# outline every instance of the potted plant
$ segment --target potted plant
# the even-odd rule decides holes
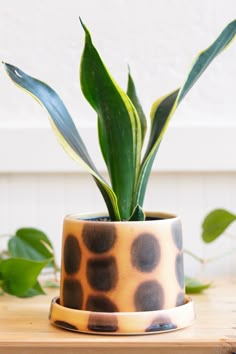
[[[72,215],[65,217],[63,231],[60,298],[53,299],[50,314],[51,322],[61,327],[77,331],[97,333],[124,334],[150,333],[178,329],[188,325],[194,320],[194,311],[192,301],[185,296],[181,222],[177,216],[166,213],[143,211],[143,204],[147,183],[156,154],[171,117],[179,104],[209,64],[234,38],[236,31],[236,19],[226,27],[213,44],[196,57],[182,86],[170,93],[160,98],[153,104],[151,112],[151,127],[147,145],[142,158],[141,154],[146,131],[146,119],[137,96],[134,83],[130,73],[128,77],[128,86],[126,94],[110,75],[93,44],[89,31],[81,21],[85,34],[85,45],[81,60],[80,73],[81,86],[84,96],[97,113],[99,143],[109,174],[111,185],[107,183],[96,168],[68,111],[55,91],[43,82],[29,76],[18,68],[9,64],[5,64],[6,71],[15,84],[33,96],[48,112],[52,126],[60,142],[71,157],[83,165],[92,176],[102,194],[109,213],[82,215]]]

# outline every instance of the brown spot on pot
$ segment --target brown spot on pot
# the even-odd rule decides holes
[[[84,242],[86,246],[91,252],[99,254],[102,253],[106,252],[111,249],[114,245],[116,240],[116,231],[115,226],[111,224],[113,223],[106,224],[102,223],[103,224],[96,223],[96,225],[91,224],[87,223],[89,224],[84,225],[82,236]]]
[[[89,317],[88,324],[88,329],[92,331],[99,332],[114,332],[118,331],[118,321],[116,316],[114,315],[110,315],[109,318],[106,316],[101,315],[103,314],[95,314],[91,313]]]
[[[93,289],[101,291],[108,291],[114,288],[116,285],[118,278],[118,274],[116,262],[115,258],[112,256],[108,257],[104,257],[97,259],[92,259],[88,260],[87,265],[87,278],[89,283]]]
[[[64,266],[66,273],[70,275],[76,273],[79,269],[81,261],[81,252],[79,244],[76,237],[74,235],[70,234],[71,235],[68,235],[65,241],[64,250]]]
[[[171,321],[168,317],[158,317],[152,321],[149,327],[146,328],[145,332],[152,332],[172,330],[177,328],[177,326],[173,323]]]
[[[172,236],[174,243],[179,250],[182,250],[183,245],[182,234],[182,226],[180,220],[177,220],[171,224],[171,228]]]
[[[133,241],[131,248],[131,259],[133,266],[137,268],[139,271],[144,272],[150,272],[158,265],[160,258],[160,247],[159,243],[155,237],[151,234],[148,234],[144,233],[140,235]]]
[[[75,330],[78,331],[78,328],[75,326],[67,322],[59,320],[55,320],[57,321],[54,321],[54,324],[57,326],[67,329],[71,330]]]
[[[79,281],[75,279],[65,279],[63,283],[63,305],[70,308],[77,309],[82,309],[83,297],[83,292],[82,287]]]
[[[151,280],[149,281],[145,281],[140,284],[137,289],[135,293],[134,298],[135,307],[137,311],[150,311],[159,310],[163,308],[164,300],[164,293],[163,289],[160,284],[156,281],[155,280]]]
[[[183,258],[183,254],[181,253],[177,255],[175,263],[175,271],[177,280],[181,288],[184,288],[184,275]]]
[[[184,305],[185,301],[185,293],[183,292],[179,292],[181,293],[178,293],[176,301],[176,306],[179,306]]]
[[[108,298],[104,296],[92,296],[92,295],[88,297],[86,304],[86,309],[87,311],[102,312],[117,312],[119,311],[116,305]]]

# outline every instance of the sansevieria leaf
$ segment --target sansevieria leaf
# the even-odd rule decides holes
[[[57,93],[44,83],[29,76],[19,69],[9,64],[5,64],[6,71],[15,84],[35,98],[49,113],[50,121],[59,140],[69,155],[84,166],[92,175],[106,202],[111,220],[140,220],[145,218],[142,208],[147,184],[153,163],[164,134],[172,116],[179,104],[214,58],[224,50],[232,41],[235,37],[236,31],[236,19],[226,27],[213,44],[197,55],[184,82],[181,87],[157,100],[153,105],[151,112],[151,132],[145,153],[141,162],[141,152],[146,130],[146,119],[139,101],[131,74],[129,72],[127,94],[120,88],[109,73],[100,56],[93,44],[90,33],[81,21],[85,34],[85,45],[81,60],[80,75],[81,86],[84,96],[97,113],[99,141],[102,153],[108,169],[112,187],[111,188],[97,170],[66,108]]]
[[[129,220],[130,221],[144,221],[145,219],[145,215],[142,209],[138,204],[134,209],[132,214]]]
[[[142,206],[147,183],[153,162],[158,148],[172,116],[179,104],[189,91],[194,84],[212,61],[219,54],[232,42],[235,37],[236,31],[236,19],[226,26],[226,27],[216,40],[215,40],[211,46],[201,52],[196,56],[184,82],[180,88],[173,92],[157,100],[153,105],[151,112],[151,132],[149,141],[146,152],[143,159],[134,199],[134,206],[138,204]]]
[[[134,105],[136,109],[140,120],[142,137],[142,143],[144,140],[147,127],[146,118],[143,110],[138,97],[137,94],[134,82],[130,72],[130,67],[129,70],[128,77],[127,94],[131,100]]]
[[[16,85],[28,93],[34,98],[48,111],[50,122],[59,141],[70,156],[84,166],[92,175],[105,200],[110,216],[112,220],[120,220],[120,216],[117,201],[116,195],[100,175],[92,161],[84,144],[68,111],[60,98],[56,92],[46,84],[28,75],[18,68],[9,64],[4,64],[7,72],[9,76]]]
[[[111,76],[105,66],[92,42],[91,36],[89,32],[82,22],[81,22],[85,32],[85,45],[81,60],[80,75],[81,87],[85,97],[97,113],[99,122],[98,121],[99,139],[102,151],[109,173],[113,189],[117,197],[120,214],[122,219],[128,220],[132,212],[132,200],[140,165],[141,147],[142,141],[140,120],[137,112],[133,104],[127,95],[117,84]]]

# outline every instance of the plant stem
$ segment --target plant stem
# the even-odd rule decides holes
[[[202,264],[205,264],[206,262],[206,260],[205,259],[200,257],[196,255],[192,252],[186,249],[184,249],[184,252],[196,260]]]
[[[214,257],[208,258],[202,258],[196,255],[192,252],[188,250],[185,249],[184,252],[199,262],[204,265],[205,264],[216,261],[217,260],[225,257],[229,255],[234,253],[236,250],[236,248],[235,248],[231,250]]]

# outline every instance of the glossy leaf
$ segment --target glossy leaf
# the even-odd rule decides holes
[[[163,136],[166,125],[166,120],[170,113],[179,91],[178,89],[170,94],[164,96],[157,100],[153,109],[151,113],[151,129],[150,136],[148,144],[143,160],[141,167],[134,201],[142,206],[143,204],[145,194],[148,180],[150,175],[151,169],[160,145],[162,136]]]
[[[48,111],[50,122],[59,141],[70,156],[75,160],[84,166],[87,171],[91,173],[106,202],[109,213],[112,220],[119,220],[120,218],[116,196],[112,190],[99,173],[94,165],[82,140],[70,115],[60,98],[55,91],[46,84],[28,75],[18,68],[9,64],[4,64],[6,70],[9,76],[16,85],[28,93]]]
[[[98,114],[99,124],[99,139],[104,158],[106,162],[113,189],[117,197],[121,218],[122,219],[128,220],[132,211],[132,198],[140,164],[141,146],[141,127],[139,118],[135,108],[131,101],[124,91],[120,88],[111,76],[105,66],[92,42],[90,34],[82,22],[81,22],[85,32],[85,45],[81,60],[80,73],[81,88],[85,97]]]
[[[236,215],[224,209],[216,209],[209,213],[205,218],[202,225],[202,238],[204,242],[209,243],[213,241],[219,237],[236,219]]]
[[[40,295],[44,295],[45,293],[45,292],[38,281],[37,281],[35,285],[32,288],[28,289],[28,291],[22,296],[20,297],[29,298],[27,297],[32,297]]]
[[[129,69],[128,78],[127,94],[131,100],[135,107],[139,117],[141,126],[142,140],[142,144],[143,142],[145,137],[147,126],[146,118],[140,102],[138,97],[136,91],[135,85]]]
[[[130,221],[144,221],[145,219],[145,215],[142,209],[139,205],[137,205],[134,210],[129,220]]]
[[[97,121],[97,125],[98,135],[99,143],[103,158],[107,166],[108,162],[109,164],[109,159],[108,146],[105,134],[105,132],[102,126],[102,120],[98,117]]]
[[[4,291],[8,293],[13,295],[22,297],[29,296],[29,292],[35,291],[35,292],[40,290],[37,284],[37,280],[38,276],[42,270],[47,264],[50,260],[44,261],[34,261],[25,259],[15,258],[11,258],[0,262],[0,270],[2,281],[2,287]]]
[[[166,125],[166,119],[170,114],[179,92],[179,90],[175,90],[175,91],[158,99],[152,107],[151,116],[151,128],[149,140],[146,152],[146,156],[145,154],[144,159],[145,161],[150,152],[155,145],[157,141],[161,142],[160,137],[162,134],[163,136],[163,130],[165,129]],[[156,149],[157,147],[159,145],[156,145]]]
[[[194,84],[216,56],[222,52],[233,40],[235,38],[236,30],[236,19],[228,25],[210,47],[199,53],[194,60],[189,72],[184,82],[180,88],[173,92],[157,100],[153,105],[151,112],[151,133],[147,149],[142,163],[134,200],[135,204],[138,204],[142,206],[147,183],[155,155],[172,116],[179,104],[189,91]]]
[[[185,276],[185,289],[187,294],[197,294],[202,292],[210,287],[211,287],[212,283],[208,283],[202,282],[194,278],[192,278]]]
[[[50,241],[46,235],[42,231],[32,228],[21,228],[16,231],[16,235],[10,238],[8,245],[8,249],[11,256],[17,258],[22,258],[39,261],[45,260],[53,257],[53,247]]]

